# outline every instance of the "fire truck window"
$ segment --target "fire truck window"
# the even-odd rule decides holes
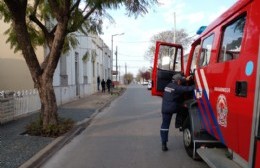
[[[205,39],[203,40],[201,52],[199,60],[199,66],[205,66],[210,63],[209,62],[211,55],[212,47],[214,39],[214,34],[211,35]]]
[[[199,54],[199,53],[201,46],[202,45],[197,45],[194,50],[193,57],[192,58],[191,69],[190,69],[192,73],[196,70],[196,66]]]
[[[181,51],[179,48],[176,53],[177,54],[175,62],[174,70],[177,71],[181,71]]]
[[[244,31],[245,22],[246,20],[246,16],[245,16],[236,20],[229,25],[225,28],[223,34],[223,38],[222,42],[221,49],[218,61],[221,62],[223,62],[231,60],[238,58],[241,50],[241,44]]]
[[[158,68],[163,69],[161,70],[177,71],[181,71],[181,50],[174,47],[169,46],[165,46],[161,45],[159,51],[158,64]],[[175,58],[177,59],[174,59]]]

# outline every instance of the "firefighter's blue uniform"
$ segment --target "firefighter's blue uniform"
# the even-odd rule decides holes
[[[183,93],[185,92],[189,92],[193,90],[194,90],[194,86],[186,86],[178,85],[177,80],[172,80],[174,81],[170,83],[165,87],[163,96],[162,105],[162,123],[160,132],[162,144],[166,144],[168,140],[168,135],[170,123],[171,123],[172,115],[182,108],[183,98]]]

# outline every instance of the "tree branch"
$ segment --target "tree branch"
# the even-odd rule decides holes
[[[19,18],[20,19],[26,18],[25,17],[27,2],[27,0],[23,0],[19,1],[15,0],[4,0],[4,1],[8,8],[12,16],[14,16],[13,18],[14,20]]]
[[[69,0],[67,0],[63,3],[65,3],[62,13],[63,16],[70,18],[71,17],[70,12],[71,1]]]
[[[78,8],[81,1],[82,0],[77,0],[77,2],[71,7],[73,8],[71,8],[69,13],[71,14],[76,8]]]
[[[41,64],[41,69],[45,69],[47,65],[49,59],[50,53],[45,57],[45,58],[43,62]]]
[[[88,3],[83,10],[83,14],[85,12],[89,5],[89,3]]]
[[[25,9],[26,12],[27,4],[27,0],[20,0],[20,4],[22,9]]]
[[[77,22],[78,25],[82,25],[85,21],[85,20],[89,18],[93,12],[97,9],[98,5],[95,5],[94,7],[90,9],[91,10],[87,12],[85,16],[83,16],[83,19],[79,22]],[[74,32],[78,30],[78,27],[75,22],[71,27],[71,28],[67,30],[67,34]]]
[[[35,23],[35,24],[39,26],[39,27],[42,31],[45,37],[45,38],[47,41],[48,46],[50,47],[53,40],[53,34],[49,33],[48,29],[47,28],[36,16],[37,12],[37,9],[40,3],[40,0],[35,0],[33,12],[32,13],[29,17],[29,19]]]
[[[61,10],[58,3],[54,0],[48,0],[49,4],[50,4],[50,8],[51,8],[54,15],[57,20],[60,20],[62,16],[58,15],[60,14],[60,10]]]
[[[35,0],[34,3],[35,1],[34,5],[33,9],[34,7],[33,14],[35,15],[37,11],[38,6],[40,2],[40,0]]]
[[[50,7],[54,14],[54,18],[56,19],[57,23],[56,25],[51,32],[52,34],[53,32],[53,40],[50,48],[50,52],[44,63],[43,62],[42,67],[46,68],[44,70],[43,75],[52,76],[57,66],[63,47],[66,35],[66,31],[68,26],[68,23],[70,18],[69,14],[71,4],[70,0],[65,1],[60,4],[57,3],[57,1],[49,0],[47,1],[50,3]]]
[[[32,21],[37,25],[38,25],[44,34],[47,39],[48,39],[48,38],[50,35],[45,25],[44,25],[39,21],[34,12],[29,16],[29,17],[31,21]]]
[[[57,24],[56,24],[51,31],[51,34],[54,34],[57,28]]]
[[[57,25],[56,32],[55,30],[55,35],[52,46],[51,47],[49,55],[46,59],[46,63],[42,64],[42,67],[45,67],[44,71],[44,75],[51,76],[52,76],[57,66],[59,59],[61,55],[62,49],[63,47],[66,34],[66,27],[68,20],[65,18],[63,22]]]
[[[83,22],[88,18],[89,18],[92,13],[97,9],[98,5],[95,5],[94,7],[89,10],[91,11],[87,11],[89,12],[83,17]]]

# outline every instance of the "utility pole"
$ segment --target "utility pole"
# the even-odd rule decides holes
[[[113,64],[114,57],[113,56],[114,52],[113,54],[113,37],[116,36],[120,36],[125,34],[126,33],[123,33],[119,34],[113,34],[111,37],[111,58],[112,56],[111,67],[112,67],[111,70],[111,80],[112,78]],[[117,79],[116,80],[117,82]]]
[[[174,11],[174,33],[173,42],[175,45],[176,41],[176,13]]]
[[[125,62],[125,74],[127,74],[127,64]]]
[[[117,66],[118,60],[117,61],[118,57],[118,47],[116,45],[116,53],[115,51],[116,59],[116,82],[118,78],[118,64]]]
[[[127,83],[128,79],[127,70],[127,65],[125,61],[125,72],[124,79],[124,83]]]
[[[121,80],[120,75],[121,77],[120,70],[121,72],[120,66],[119,64],[119,84]]]
[[[114,54],[113,51],[113,39],[114,35],[112,35],[111,38],[111,58],[110,62],[111,72],[111,76],[110,77],[113,82],[113,57],[114,59],[113,54]]]

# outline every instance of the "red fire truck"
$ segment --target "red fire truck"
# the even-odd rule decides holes
[[[187,113],[183,118],[183,138],[184,146],[188,154],[195,159],[200,157],[212,167],[231,168],[235,167],[260,168],[260,65],[260,0],[239,0],[229,9],[208,26],[196,40],[192,43],[189,55],[186,58],[183,53],[183,49],[181,45],[162,42],[157,41],[156,46],[152,80],[152,95],[162,95],[164,88],[171,80],[172,74],[181,73],[187,76],[193,74],[196,88],[193,95],[186,95],[186,99],[184,105],[188,108]]]

